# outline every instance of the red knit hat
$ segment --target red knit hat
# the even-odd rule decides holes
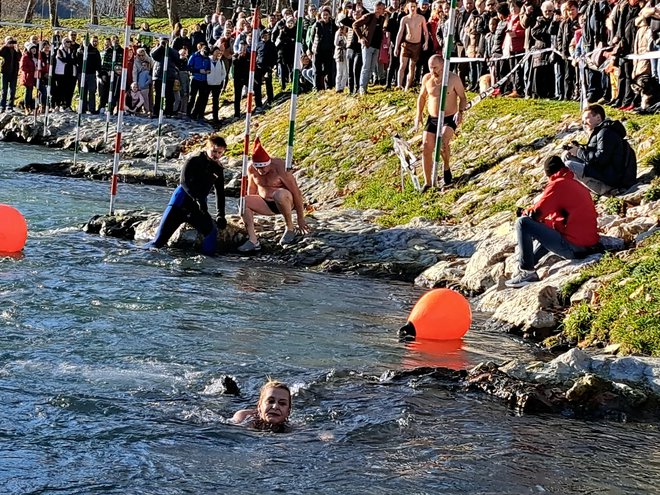
[[[271,158],[262,146],[259,137],[257,137],[254,142],[252,158],[253,164],[254,167],[259,168],[267,166],[271,164]]]

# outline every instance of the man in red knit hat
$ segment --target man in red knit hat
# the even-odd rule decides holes
[[[269,215],[283,214],[286,225],[285,230],[280,240],[280,245],[293,244],[296,234],[292,219],[292,212],[295,208],[299,231],[303,234],[310,232],[304,217],[304,206],[301,192],[293,175],[286,170],[284,161],[277,158],[271,158],[261,144],[260,139],[256,138],[254,144],[252,159],[252,163],[248,168],[248,179],[247,194],[245,198],[245,212],[242,217],[249,237],[247,241],[237,249],[241,252],[247,253],[260,251],[261,247],[254,228],[254,214]]]

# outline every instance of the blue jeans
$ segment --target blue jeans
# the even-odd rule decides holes
[[[516,223],[516,233],[519,252],[519,264],[521,269],[528,270],[533,270],[540,259],[550,251],[566,259],[575,259],[581,254],[586,252],[589,248],[574,245],[569,242],[557,231],[542,223],[538,222],[527,216],[521,216]],[[535,249],[533,242],[535,239],[538,243]]]
[[[363,46],[362,51],[362,59],[363,63],[362,70],[360,76],[360,89],[366,91],[371,75],[375,72],[378,61],[378,53],[379,49],[370,47],[364,48]]]

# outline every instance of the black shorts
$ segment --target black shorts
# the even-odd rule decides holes
[[[438,118],[434,117],[428,116],[425,128],[425,131],[433,134],[437,134],[437,130]],[[457,127],[456,123],[454,119],[454,113],[453,115],[445,116],[443,122],[443,127],[447,126],[451,128],[456,132]]]
[[[272,200],[268,200],[264,199],[265,202],[271,211],[275,214],[279,214],[280,212],[275,201]]]

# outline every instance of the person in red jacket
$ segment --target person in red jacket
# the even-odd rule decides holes
[[[544,163],[544,169],[549,181],[540,199],[530,208],[522,211],[516,225],[516,230],[519,258],[519,273],[504,284],[509,288],[518,288],[539,280],[535,267],[536,263],[550,251],[566,259],[575,259],[584,257],[596,251],[600,243],[597,228],[597,214],[589,191],[574,178],[574,174],[564,164],[559,156],[549,156]],[[536,240],[537,246],[533,247]]]
[[[33,91],[36,84],[36,79],[41,75],[37,73],[37,69],[39,57],[39,46],[31,43],[26,46],[20,61],[20,83],[25,87],[24,102],[24,110],[27,115],[34,109],[34,104]]]

